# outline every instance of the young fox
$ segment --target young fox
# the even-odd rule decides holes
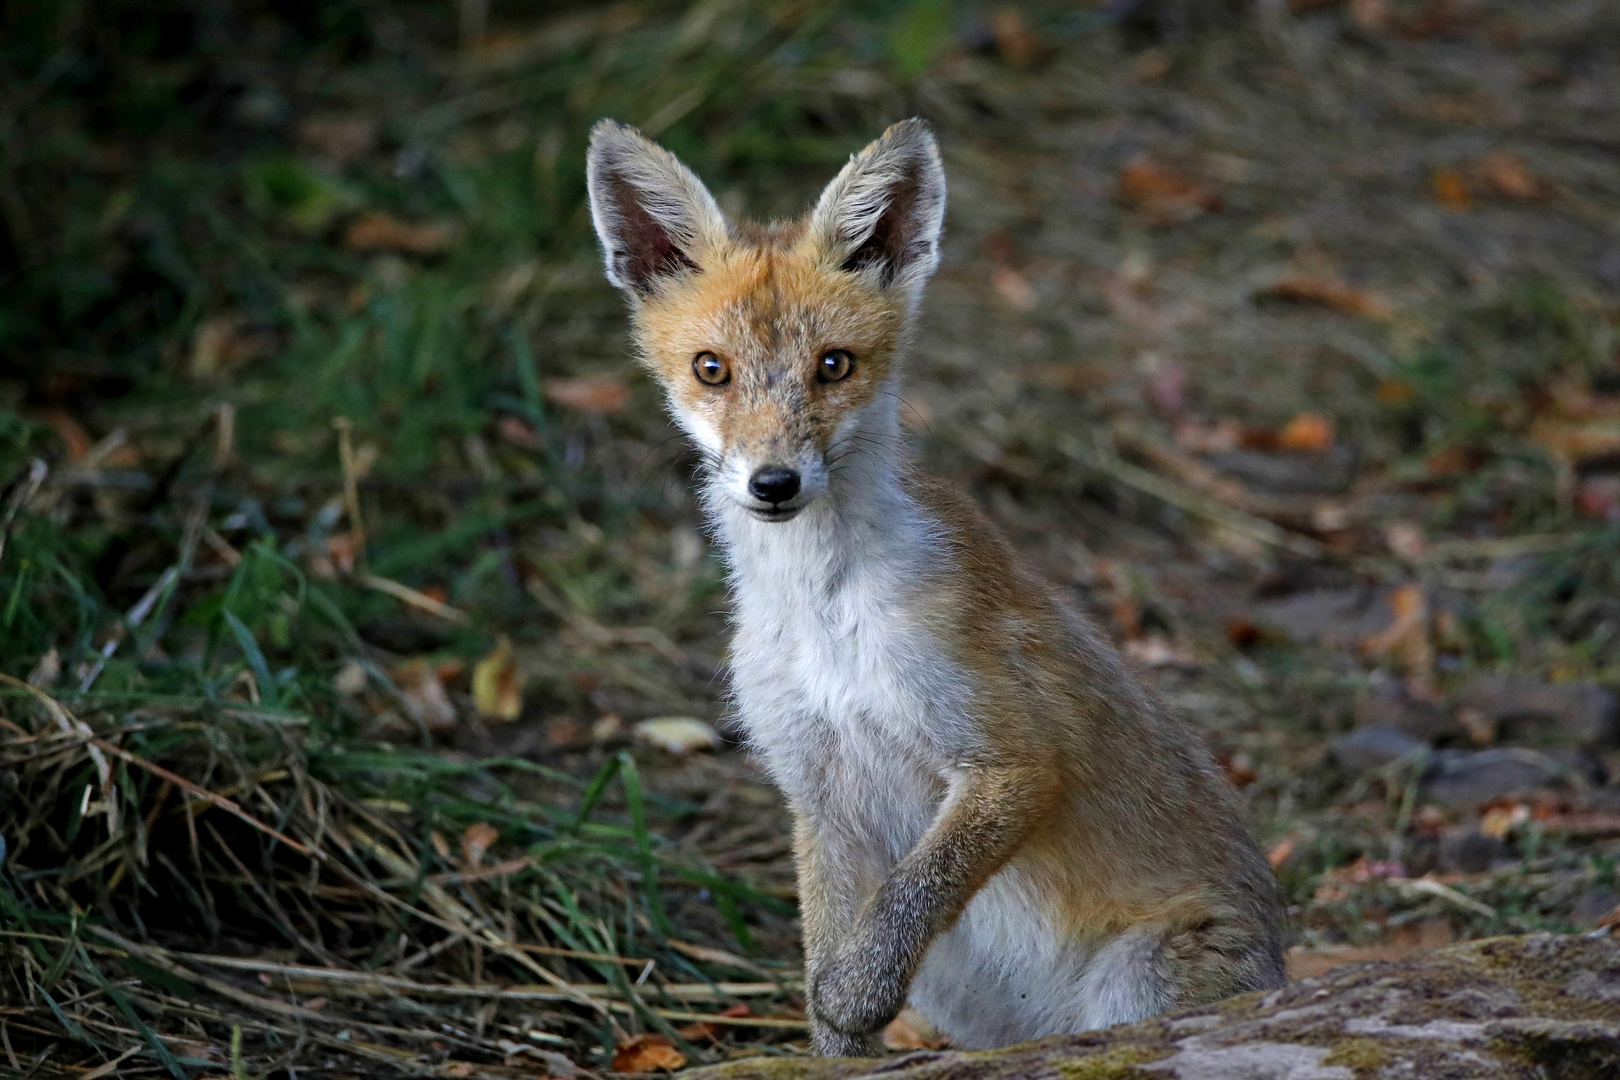
[[[1284,909],[1268,866],[1244,828],[1234,793],[1192,731],[1171,718],[1099,634],[1036,580],[985,516],[964,495],[912,468],[898,420],[904,354],[923,287],[935,268],[945,202],[944,173],[930,129],[915,118],[895,125],[845,166],[802,222],[759,226],[727,221],[707,190],[677,159],[630,127],[604,120],[594,128],[588,159],[588,194],[610,281],[629,295],[637,349],[708,465],[702,496],[729,567],[734,600],[733,695],[742,726],[793,810],[812,1040],[821,1055],[876,1053],[878,1033],[908,1000],[960,1046],[985,1047],[1119,1023],[1283,983]]]

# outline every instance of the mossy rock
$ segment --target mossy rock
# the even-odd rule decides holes
[[[1130,1025],[988,1051],[925,1051],[881,1060],[766,1058],[739,1061],[686,1073],[687,1080],[851,1080],[882,1075],[884,1080],[1388,1080],[1398,1077],[1438,1080],[1613,1080],[1620,1077],[1620,941],[1608,937],[1534,935],[1472,942],[1396,961],[1349,965],[1287,987]]]

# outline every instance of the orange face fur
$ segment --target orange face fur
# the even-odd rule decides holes
[[[801,230],[794,240],[733,241],[700,264],[698,273],[688,274],[639,304],[634,332],[644,361],[663,385],[676,418],[709,455],[723,497],[731,497],[750,509],[760,502],[747,492],[746,481],[764,467],[783,466],[800,472],[801,490],[790,506],[802,508],[825,491],[830,468],[870,424],[869,410],[893,410],[896,392],[892,383],[907,312],[902,300],[871,289],[853,275],[827,265],[825,253]],[[695,359],[708,352],[720,361],[730,375],[724,383],[710,386],[694,370]],[[824,376],[825,358],[839,350],[849,354],[848,373],[835,380]]]
[[[944,204],[944,177],[931,135],[919,122],[900,123],[848,163],[801,222],[761,227],[727,222],[703,185],[676,159],[632,129],[604,121],[595,129],[587,168],[592,208],[610,279],[629,293],[640,356],[664,387],[673,416],[703,449],[710,472],[707,494],[717,512],[736,507],[763,521],[787,521],[835,489],[839,463],[864,450],[898,445],[898,362],[910,316],[935,262]]]

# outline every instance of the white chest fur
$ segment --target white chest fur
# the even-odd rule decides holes
[[[869,840],[868,858],[891,865],[922,835],[944,790],[946,771],[972,753],[977,735],[966,719],[970,691],[962,674],[919,613],[919,594],[940,571],[933,527],[911,501],[902,497],[879,513],[854,514],[817,506],[789,524],[725,521],[735,596],[735,632],[732,655],[733,686],[739,717],[751,743],[794,804],[858,847]]]

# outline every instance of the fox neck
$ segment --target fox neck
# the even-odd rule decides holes
[[[706,488],[704,501],[732,579],[734,592],[745,608],[754,597],[810,594],[823,596],[859,568],[918,569],[933,556],[935,529],[905,483],[911,467],[898,417],[899,389],[897,379],[833,442],[828,490],[788,522],[762,522],[712,488]]]

